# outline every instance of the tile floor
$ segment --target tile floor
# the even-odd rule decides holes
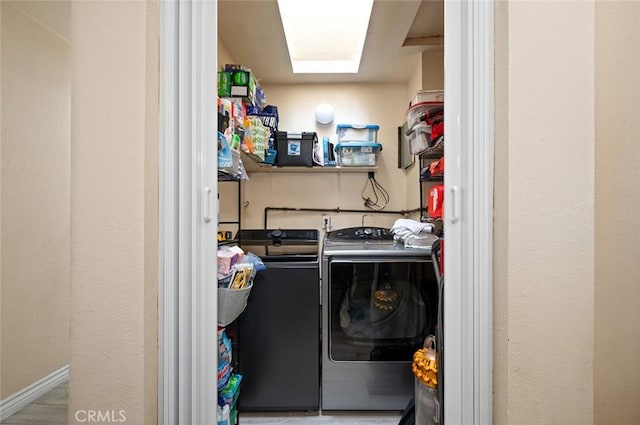
[[[343,425],[397,425],[402,412],[325,412],[321,415],[314,413],[241,413],[238,425],[311,425],[320,424]],[[68,384],[64,383],[50,391],[30,405],[3,421],[0,425],[67,425],[67,417]]]

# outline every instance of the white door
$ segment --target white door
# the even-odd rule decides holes
[[[445,180],[445,216],[446,236],[445,240],[444,327],[444,419],[446,424],[492,424],[492,267],[493,163],[493,5],[491,1],[473,0],[465,1],[445,0],[445,155],[446,159]]]
[[[159,423],[167,425],[216,423],[217,387],[217,265],[215,260],[217,252],[217,108],[215,99],[217,63],[217,1],[175,2],[161,2],[161,205],[161,269],[159,345]]]

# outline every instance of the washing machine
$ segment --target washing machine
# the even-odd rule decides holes
[[[322,410],[402,410],[414,396],[414,379],[411,367],[413,353],[422,346],[427,335],[435,334],[438,314],[438,287],[429,248],[405,248],[403,243],[395,241],[389,229],[376,227],[354,227],[327,232],[323,241],[321,275],[322,285],[322,335],[321,404]]]

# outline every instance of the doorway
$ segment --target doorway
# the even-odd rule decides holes
[[[445,416],[450,423],[470,424],[491,423],[491,274],[492,160],[493,156],[492,109],[492,46],[493,3],[445,2],[445,90],[447,94],[447,133],[449,137],[445,155],[452,159],[446,173],[446,195],[450,200],[445,208],[445,218],[449,227],[445,255],[445,269],[448,273],[445,294],[445,326],[447,330],[445,368]],[[167,30],[174,34],[188,34],[194,47],[192,68],[202,70],[207,75],[215,75],[217,67],[208,56],[217,49],[206,35],[216,34],[216,28],[210,28],[217,18],[216,11],[206,7],[197,14],[189,11],[190,18]],[[170,397],[172,381],[163,380],[165,411],[197,411],[205,417],[213,419],[199,403],[215,399],[215,388],[208,396],[195,390],[196,407]],[[195,364],[215,364],[216,351],[192,340],[183,348]],[[217,299],[213,295],[205,299],[209,304],[198,302],[191,296],[183,300],[181,306],[195,317],[206,308],[216,316]],[[195,217],[201,219],[209,185],[202,181],[200,186],[191,190],[198,200],[190,206]],[[208,275],[202,274],[192,281],[194,289],[201,290],[214,280],[206,281]],[[165,372],[171,375],[172,353],[164,351]],[[202,268],[197,262],[210,257],[209,253],[198,252],[194,270]],[[164,321],[164,337],[170,338],[171,322]],[[200,80],[200,92],[207,92],[210,82]],[[192,380],[197,375],[198,366],[191,365],[189,371]],[[200,43],[210,44],[205,50]],[[174,423],[167,417],[165,423]]]

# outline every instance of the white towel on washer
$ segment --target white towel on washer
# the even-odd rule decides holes
[[[400,240],[405,241],[411,236],[415,236],[421,233],[432,233],[434,229],[433,225],[429,223],[423,223],[416,220],[410,219],[397,219],[391,229],[395,240]]]
[[[434,242],[439,238],[432,233],[421,232],[417,235],[411,235],[406,238],[404,242],[405,247],[410,248],[416,248],[425,249],[430,251]]]

